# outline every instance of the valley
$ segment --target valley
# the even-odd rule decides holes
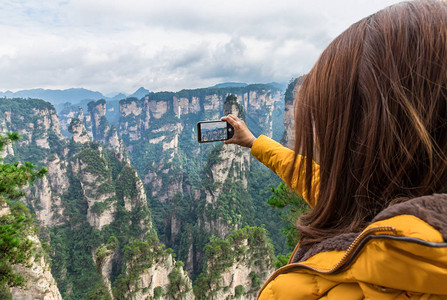
[[[275,267],[275,256],[290,252],[281,229],[287,225],[267,203],[272,188],[278,186],[281,180],[251,156],[248,149],[221,143],[197,144],[196,122],[204,120],[216,120],[230,112],[244,119],[255,135],[263,134],[285,143],[290,142],[290,101],[284,100],[284,91],[269,83],[232,87],[218,87],[172,92],[148,93],[141,97],[130,97],[119,100],[93,100],[87,103],[66,103],[57,112],[52,104],[39,99],[5,98],[0,101],[0,133],[17,132],[23,137],[17,142],[7,146],[2,154],[5,162],[28,161],[49,170],[48,175],[26,188],[26,195],[22,200],[35,216],[36,223],[40,229],[39,240],[49,246],[52,273],[62,299],[219,299],[230,298],[255,299],[259,288]],[[285,94],[292,92],[296,82],[292,81]]]

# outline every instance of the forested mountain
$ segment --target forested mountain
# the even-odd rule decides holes
[[[36,170],[34,165],[28,162],[22,163],[17,162],[11,163],[4,163],[0,157],[0,212],[0,299],[44,299],[51,300],[62,299],[53,276],[50,271],[48,257],[36,233],[38,229],[33,223],[34,219],[29,210],[25,205],[17,200],[25,193],[20,189],[38,178],[42,178],[47,172],[46,167]],[[0,151],[4,151],[6,146],[18,140],[20,136],[16,133],[0,134]]]
[[[96,137],[104,142],[104,146],[83,137],[83,124],[77,119],[73,119],[71,129],[75,136],[70,140],[64,138],[60,131],[58,119],[51,104],[38,100],[11,99],[0,102],[3,122],[2,131],[15,131],[21,133],[22,139],[7,150],[6,161],[18,158],[23,161],[32,161],[39,165],[48,166],[49,174],[32,186],[27,192],[26,203],[34,211],[41,226],[41,239],[51,245],[52,272],[57,281],[60,292],[65,299],[97,298],[114,295],[124,295],[129,298],[132,293],[138,293],[137,287],[131,290],[132,284],[136,285],[131,261],[138,259],[140,265],[153,266],[164,271],[159,287],[168,291],[171,283],[168,277],[172,273],[177,274],[179,268],[172,257],[172,252],[161,245],[153,228],[144,188],[134,168],[129,164],[127,154],[120,146],[120,141],[113,129],[101,127],[99,123],[92,122]],[[192,294],[191,284],[186,274],[182,273],[184,278],[185,286],[183,292]],[[153,296],[156,286],[148,286],[146,293]],[[150,252],[149,256],[140,257],[141,252]],[[175,291],[171,291],[171,298],[179,296]],[[125,284],[128,289],[116,288]],[[113,294],[111,283],[114,283]]]
[[[286,240],[280,231],[284,223],[267,204],[271,187],[276,187],[280,180],[250,156],[249,151],[237,146],[219,143],[197,144],[196,123],[201,120],[219,119],[224,114],[232,113],[244,118],[255,134],[264,134],[279,140],[284,134],[283,116],[284,100],[279,89],[271,85],[246,85],[248,86],[186,90],[178,92],[147,93],[144,97],[122,99],[118,104],[119,115],[115,123],[107,119],[108,102],[104,100],[92,101],[82,108],[70,106],[56,114],[54,107],[47,102],[33,99],[4,99],[0,101],[0,133],[15,131],[22,135],[20,142],[6,148],[3,154],[7,163],[14,160],[29,161],[49,169],[48,175],[34,183],[27,189],[24,201],[35,214],[41,228],[40,239],[50,245],[51,270],[64,299],[201,299],[233,297],[254,298],[261,284],[273,269],[274,255],[288,253]],[[62,135],[60,119],[65,121],[63,126],[70,137]]]

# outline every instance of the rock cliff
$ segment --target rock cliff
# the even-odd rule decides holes
[[[212,233],[222,237],[243,224],[253,224],[254,201],[247,191],[249,180],[246,174],[251,170],[253,162],[248,150],[233,145],[219,146],[214,149],[215,144],[197,144],[196,122],[204,120],[215,120],[230,112],[244,111],[244,119],[256,135],[262,134],[279,139],[284,132],[282,113],[284,104],[280,90],[270,85],[261,84],[234,88],[217,88],[190,90],[185,90],[175,93],[170,92],[150,93],[141,99],[131,98],[120,101],[120,118],[117,126],[119,135],[124,141],[128,148],[132,163],[136,167],[148,193],[149,203],[156,216],[155,225],[162,241],[174,249],[185,263],[189,274],[197,274],[201,269],[204,245]],[[230,104],[225,110],[224,103],[229,94],[236,95],[237,103]]]
[[[47,166],[49,170],[48,176],[35,182],[26,192],[26,202],[35,212],[42,229],[42,238],[51,245],[52,271],[57,279],[59,288],[64,298],[79,299],[87,296],[95,298],[100,295],[111,297],[115,292],[119,275],[125,276],[130,257],[125,256],[127,249],[136,243],[144,243],[150,235],[152,241],[163,253],[167,251],[159,241],[152,224],[143,183],[134,168],[129,164],[126,148],[117,135],[117,131],[108,124],[104,116],[105,103],[91,103],[90,117],[93,136],[104,144],[103,145],[90,141],[85,124],[81,119],[73,117],[69,128],[73,136],[67,139],[62,136],[54,108],[48,103],[38,100],[16,99],[0,103],[0,112],[4,117],[0,130],[4,132],[13,131],[21,132],[23,139],[18,146],[5,151],[7,160],[20,159]],[[42,259],[36,259],[28,263],[34,267],[27,274],[30,284],[26,290],[13,290],[18,299],[26,299],[32,294],[39,295],[55,289],[43,280],[49,273],[49,267]],[[183,290],[171,293],[178,295],[192,294],[191,282],[181,266],[171,257],[167,260],[154,254],[154,261],[160,262],[154,270],[143,269],[136,275],[144,277],[151,276],[161,278],[167,274],[171,277],[179,273],[184,282],[188,282]],[[148,296],[147,290],[141,291],[135,286],[134,290]],[[168,286],[160,284],[165,290],[168,295]],[[82,111],[77,116],[82,118]]]
[[[25,282],[24,287],[15,287],[11,288],[11,292],[13,299],[20,300],[36,299],[55,300],[63,300],[57,286],[55,279],[52,275],[50,266],[48,261],[45,260],[44,256],[32,256],[26,264],[15,265],[14,270],[24,278]],[[28,237],[35,244],[36,252],[42,247],[39,239],[36,235]]]
[[[110,125],[106,117],[106,104],[105,100],[99,100],[95,102],[93,101],[88,103],[88,109],[90,118],[84,118],[84,125],[91,119],[91,128],[92,132],[93,140],[101,144],[105,147],[112,150],[119,159],[126,162],[131,163],[127,152],[127,148],[124,143],[122,139],[118,137],[118,133],[114,125]]]
[[[31,214],[22,212],[12,214],[8,206],[2,198],[0,201],[0,223],[3,229],[3,225],[12,223],[15,218],[20,218],[22,226],[22,234],[26,240],[28,251],[20,254],[25,258],[23,262],[12,265],[12,270],[23,279],[23,284],[19,286],[10,287],[10,293],[13,299],[23,300],[30,299],[37,299],[60,300],[62,299],[54,279],[51,273],[49,264],[44,253],[39,239],[34,232],[35,228],[32,222]],[[12,276],[3,270],[2,272],[3,276],[7,275]],[[7,296],[0,292],[2,298]],[[24,224],[28,224],[23,228]],[[4,251],[1,255],[5,255]],[[6,232],[2,231],[3,235]],[[4,282],[4,277],[1,281]]]
[[[236,207],[236,203],[244,205],[251,205],[251,203],[243,203],[243,199],[234,200],[233,197],[241,197],[244,190],[247,190],[247,174],[250,168],[251,157],[249,149],[232,144],[228,145],[224,145],[220,144],[210,152],[203,184],[205,188],[205,199],[206,201],[203,226],[207,232],[217,235],[222,238],[226,236],[232,229],[237,229],[240,224],[242,217],[241,211]],[[228,96],[224,104],[224,115],[233,114],[245,121],[245,112],[235,96]],[[238,212],[233,217],[225,213],[229,205]],[[209,214],[208,211],[215,211],[218,213]],[[235,204],[231,205],[232,201]]]
[[[130,98],[120,101],[120,116],[118,128],[118,133],[127,145],[132,162],[138,170],[148,192],[149,197],[166,205],[170,205],[175,195],[180,194],[196,199],[205,192],[201,187],[197,188],[201,180],[190,175],[196,173],[193,169],[198,169],[205,165],[208,152],[214,147],[210,145],[199,145],[197,141],[196,122],[203,120],[219,119],[224,113],[224,102],[227,95],[232,94],[236,95],[239,103],[245,112],[247,122],[256,135],[262,133],[268,136],[273,137],[275,125],[282,124],[282,113],[279,118],[273,113],[280,110],[283,103],[280,90],[270,85],[250,85],[245,87],[209,89],[185,90],[176,93],[166,92],[149,94],[142,99]],[[243,161],[250,162],[246,155],[236,157],[242,168],[250,168]],[[227,175],[214,172],[213,176],[222,177]],[[230,156],[238,151],[234,145],[232,153],[226,153]],[[228,230],[221,228],[223,235]]]
[[[126,250],[126,271],[118,280],[117,286],[121,288],[115,293],[115,297],[119,299],[132,299],[136,300],[143,299],[194,299],[191,280],[183,269],[183,263],[174,260],[170,251],[165,249],[156,238],[149,236],[144,242],[136,241],[132,242]]]
[[[107,170],[107,162],[104,158],[105,154],[101,146],[97,149],[85,148],[72,163],[72,169],[75,175],[79,180],[81,186],[83,197],[87,205],[87,221],[95,229],[101,230],[103,226],[111,223],[114,219],[114,215],[116,211],[116,193],[111,172]]]
[[[72,118],[70,124],[67,128],[68,132],[72,134],[74,142],[84,144],[92,140],[88,133],[83,122],[78,118]]]
[[[196,295],[201,299],[256,299],[258,291],[267,278],[273,271],[273,249],[267,237],[265,229],[257,227],[245,227],[230,234],[224,239],[213,237],[206,248],[206,266],[204,272],[199,276],[196,288]]]
[[[284,101],[285,99],[284,115],[283,119],[285,130],[284,135],[282,139],[283,144],[292,149],[294,148],[295,141],[294,118],[294,112],[295,108],[294,106],[296,97],[301,86],[305,78],[305,74],[291,81],[288,86],[285,94]]]
[[[61,132],[60,125],[55,109],[52,105],[41,100],[33,99],[4,99],[0,104],[1,125],[0,132],[17,132],[21,135],[21,139],[12,146],[6,148],[5,162],[11,162],[17,160],[26,161],[30,161],[42,166],[48,166],[49,172],[48,176],[41,180],[41,185],[31,185],[31,187],[26,189],[27,196],[26,201],[29,206],[36,214],[39,221],[45,226],[52,226],[60,223],[64,221],[62,215],[64,208],[61,201],[61,194],[66,191],[69,183],[66,173],[67,166],[64,158],[65,154],[64,149],[66,142]]]
[[[66,103],[58,113],[57,112],[61,126],[61,132],[66,136],[70,136],[69,131],[68,129],[72,119],[75,118],[79,118],[79,111],[80,107],[73,106],[69,103]]]
[[[15,156],[49,168],[48,176],[32,185],[27,192],[26,203],[34,210],[43,230],[40,238],[51,245],[52,271],[63,297],[70,299],[112,297],[118,299],[173,298],[194,299],[190,277],[197,277],[205,265],[205,274],[211,275],[213,261],[204,253],[212,235],[221,240],[244,226],[264,223],[266,191],[278,181],[260,173],[265,173],[250,156],[249,151],[233,145],[198,144],[195,124],[201,120],[218,119],[224,114],[231,113],[242,116],[253,130],[271,136],[277,136],[283,120],[277,117],[283,103],[280,91],[269,85],[252,85],[247,87],[233,88],[186,90],[175,93],[150,93],[142,99],[131,98],[120,101],[119,110],[120,116],[115,128],[107,119],[108,103],[102,100],[89,102],[85,115],[83,108],[69,114],[63,124],[72,136],[63,138],[58,126],[54,108],[42,101],[27,101],[22,104],[12,101],[0,110],[0,132],[19,131],[24,136],[21,147],[13,147],[3,152],[10,161]],[[258,259],[247,259],[258,250],[248,237],[233,243],[231,252],[245,253],[233,261],[228,260],[215,285],[209,285],[206,294],[211,297],[253,297],[255,289],[271,269],[270,250],[264,247],[264,269],[253,263]],[[236,95],[233,101],[224,101],[230,93]],[[172,250],[166,248],[163,243],[175,249],[176,259]],[[30,107],[26,110],[17,109],[24,105]]]

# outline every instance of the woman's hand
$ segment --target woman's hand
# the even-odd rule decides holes
[[[233,126],[234,130],[234,134],[232,138],[230,139],[225,141],[225,144],[235,144],[246,147],[251,148],[253,144],[253,143],[256,139],[255,137],[250,131],[246,125],[244,121],[235,116],[230,114],[230,115],[222,117],[221,119],[222,121],[226,121],[231,125]]]

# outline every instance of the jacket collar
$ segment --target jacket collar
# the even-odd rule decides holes
[[[405,202],[399,203],[391,206],[379,213],[372,221],[368,227],[378,222],[402,215],[411,215],[427,223],[440,232],[445,242],[447,241],[447,194],[433,194],[412,199]],[[304,261],[318,253],[332,251],[346,251],[360,233],[359,231],[355,233],[348,233],[339,235],[325,240],[308,248],[298,248],[290,262],[293,263]]]

